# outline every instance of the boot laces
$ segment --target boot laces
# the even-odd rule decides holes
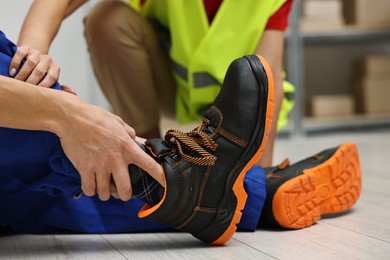
[[[218,146],[210,136],[203,132],[203,128],[209,125],[210,120],[204,117],[201,124],[193,130],[189,132],[185,133],[179,130],[169,130],[165,136],[165,140],[170,143],[173,148],[173,150],[177,150],[182,158],[192,163],[202,166],[210,166],[214,165],[217,158],[205,149],[209,149],[214,152]]]

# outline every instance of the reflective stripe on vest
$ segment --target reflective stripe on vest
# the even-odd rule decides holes
[[[210,74],[206,72],[196,72],[193,74],[194,86],[195,88],[199,88],[204,87],[211,85],[220,85],[221,83]],[[172,66],[172,68],[176,74],[178,76],[184,81],[188,82],[188,72],[187,68],[184,67],[177,63],[173,60],[171,60]]]

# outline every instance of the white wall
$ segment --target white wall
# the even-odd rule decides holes
[[[92,71],[86,45],[83,34],[83,18],[88,11],[97,1],[90,1],[66,19],[63,23],[59,33],[54,41],[49,53],[57,64],[59,64],[61,68],[60,82],[71,85],[78,93],[81,98],[89,102],[110,110],[108,103],[101,92]],[[34,1],[28,0],[2,0],[0,8],[0,28],[12,41],[16,42],[21,25],[30,5]]]

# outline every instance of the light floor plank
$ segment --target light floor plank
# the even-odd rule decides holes
[[[127,258],[130,259],[205,259],[203,260],[213,259],[275,259],[274,258],[262,252],[261,250],[253,248],[235,239],[232,239],[227,246],[219,247],[207,245],[191,236],[190,234],[174,232],[172,233],[154,233],[131,235],[103,235],[104,238]]]
[[[278,259],[385,259],[389,256],[390,250],[390,243],[368,236],[324,223],[320,223],[309,228],[291,231],[260,230],[253,234],[240,233],[236,234],[235,238],[272,256]]]
[[[127,259],[99,235],[13,235],[0,237],[0,259],[35,259],[39,260],[44,259],[122,259]]]

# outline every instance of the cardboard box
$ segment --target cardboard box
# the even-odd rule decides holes
[[[337,30],[341,30],[345,28],[345,24],[341,17],[339,19],[327,20],[323,20],[307,18],[302,18],[300,21],[300,29],[304,32],[332,31]]]
[[[364,76],[369,79],[386,80],[390,80],[390,71],[380,70],[370,70],[368,71],[366,70],[359,75]]]
[[[331,20],[336,17],[336,18],[342,16],[342,1],[340,0],[305,0],[304,2],[303,0],[302,11],[302,16],[305,17],[320,17],[320,19],[324,19],[328,18],[328,20]]]
[[[342,11],[342,4],[341,0],[305,0],[302,4],[302,10],[300,24],[302,31],[311,31],[331,29],[331,30],[343,28],[345,25],[344,19]]]
[[[316,95],[318,96],[313,96],[309,103],[309,114],[314,117],[342,116],[351,115],[354,113],[354,98],[350,95]]]
[[[370,55],[361,60],[356,63],[355,75],[359,78],[373,79],[377,79],[377,80],[381,79],[386,80],[384,79],[390,80],[390,55],[388,54],[384,54],[382,55]]]
[[[390,75],[390,55],[383,54],[385,55],[370,55],[366,57],[365,56],[364,63],[365,71],[370,72],[374,71],[378,71],[389,72]],[[389,15],[390,17],[390,12]]]
[[[362,28],[390,28],[390,0],[343,0],[343,13],[347,24],[356,25]]]
[[[369,113],[367,114],[384,113],[390,113],[390,99],[389,101],[390,93],[390,79],[363,78],[360,82],[357,83],[357,91],[356,96],[357,104],[356,108],[358,112]]]

